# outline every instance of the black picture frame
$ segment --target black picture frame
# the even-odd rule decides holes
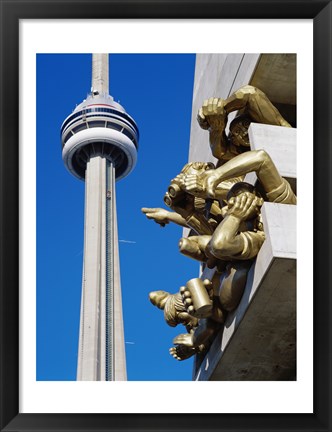
[[[0,314],[1,322],[0,417],[0,431],[165,431],[260,431],[331,431],[331,297],[330,293],[331,277],[331,238],[330,209],[332,160],[331,155],[331,114],[332,6],[331,1],[307,0],[272,1],[268,0],[209,0],[205,1],[183,0],[138,1],[130,0],[86,0],[68,0],[64,2],[53,0],[0,0],[1,28],[1,93],[0,191],[1,231],[0,268],[1,284]],[[65,19],[134,18],[178,18],[205,19],[216,18],[239,19],[288,19],[313,19],[314,25],[314,197],[308,195],[307,200],[314,203],[314,414],[118,414],[19,414],[19,177],[19,132],[18,128],[19,112],[19,19]],[[228,395],[220,394],[220,402]],[[197,395],[204,398],[209,395]]]

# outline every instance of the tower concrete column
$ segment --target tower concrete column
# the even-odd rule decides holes
[[[82,287],[80,332],[77,380],[98,380],[105,379],[105,348],[106,326],[103,322],[105,318],[102,312],[106,307],[105,303],[106,281],[105,272],[106,248],[105,244],[106,220],[105,216],[106,212],[106,159],[98,156],[90,159],[87,165],[86,171],[85,194],[84,252]]]
[[[133,118],[109,95],[108,54],[93,54],[92,65],[92,91],[88,96],[64,121],[61,128],[62,154],[64,163],[69,172],[79,179],[85,181],[85,210],[83,270],[77,380],[111,381],[118,380],[126,380],[126,364],[121,293],[115,189],[115,182],[125,177],[133,170],[136,163],[139,134],[138,128]]]
[[[102,157],[97,156],[90,158],[86,169],[84,243],[84,255],[82,287],[80,333],[77,380],[126,380],[126,367],[124,343],[124,334],[122,318],[122,309],[117,226],[115,199],[115,176],[113,164]]]

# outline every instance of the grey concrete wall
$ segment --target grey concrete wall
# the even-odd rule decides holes
[[[294,128],[290,128],[252,123],[249,129],[250,150],[255,150],[262,149],[268,152],[275,164],[281,176],[285,177],[296,178],[297,174],[296,153],[296,142],[297,130]]]
[[[296,193],[297,187],[297,157],[296,153],[297,141],[297,130],[294,128],[283,127],[253,123],[250,124],[249,131],[250,150],[265,150],[271,157],[281,176],[285,178],[290,184],[295,194]],[[250,173],[245,176],[245,181],[252,184],[255,184],[257,177],[255,173]]]

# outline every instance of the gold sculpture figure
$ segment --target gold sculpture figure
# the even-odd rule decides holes
[[[181,239],[179,243],[180,251],[190,257],[207,263],[210,268],[217,265],[218,271],[216,275],[223,282],[216,284],[212,298],[212,309],[206,316],[200,316],[196,326],[192,325],[187,334],[178,335],[174,340],[174,346],[169,351],[176,360],[183,360],[207,348],[220,324],[220,316],[224,317],[226,313],[236,308],[243,294],[249,269],[265,238],[259,213],[263,200],[252,186],[239,181],[246,172],[255,171],[264,190],[267,199],[272,201],[295,204],[296,198],[289,185],[279,174],[269,155],[264,151],[250,151],[237,156],[216,169],[203,163],[187,164],[185,168],[170,184],[178,186],[177,194],[172,193],[177,199],[171,201],[170,205],[174,212],[161,209],[142,208],[147,217],[163,224],[172,221],[180,225],[190,227],[188,221],[199,220],[204,223],[195,225],[197,235]],[[182,311],[193,317],[191,292],[186,290],[186,298],[176,295]],[[211,219],[211,206],[209,215],[204,211],[206,202],[213,199],[213,214]],[[202,199],[195,202],[194,197]]]
[[[186,285],[181,287],[178,293],[172,294],[162,291],[155,291],[150,293],[149,297],[151,302],[160,309],[164,310],[164,317],[167,324],[174,327],[180,324],[184,325],[188,332],[176,336],[173,341],[174,345],[169,351],[173,358],[180,361],[185,360],[198,353],[201,353],[208,349],[216,333],[219,329],[225,318],[225,309],[221,306],[220,301],[222,301],[227,310],[232,310],[236,307],[238,302],[242,295],[243,288],[245,284],[248,270],[251,263],[247,262],[238,263],[233,266],[226,265],[224,274],[215,273],[212,280],[205,279],[204,281],[198,278],[191,279]]]
[[[222,221],[216,228],[211,237],[205,235],[200,237],[194,236],[180,242],[180,248],[181,252],[190,256],[190,252],[197,250],[196,256],[214,257],[223,260],[241,260],[250,259],[256,256],[264,240],[264,234],[257,224],[252,230],[240,229],[244,222],[253,219],[258,213],[263,200],[251,191],[242,191],[240,186],[245,183],[238,183],[232,187],[239,192],[236,196],[229,197],[227,204],[227,211]],[[218,168],[196,174],[191,173],[180,177],[181,188],[188,193],[205,199],[214,198],[225,201],[225,186],[224,181],[237,176],[241,176],[251,171],[255,171],[268,201],[290,204],[296,204],[296,197],[288,182],[281,177],[269,155],[263,150],[245,152],[233,158]],[[194,253],[191,258],[195,258]]]
[[[199,257],[206,257],[200,260],[208,263],[208,267],[212,267],[217,264],[215,259],[224,261],[245,260],[249,260],[255,257],[264,241],[265,237],[259,215],[260,208],[263,203],[262,198],[256,195],[253,188],[249,191],[251,185],[244,183],[238,183],[236,191],[237,195],[229,199],[226,208],[227,210],[222,221],[216,228],[212,235],[192,236],[180,240],[179,245],[180,251],[184,254],[196,259]],[[231,192],[235,191],[233,186]]]
[[[227,99],[211,98],[205,101],[198,114],[198,122],[202,128],[209,130],[209,140],[212,153],[218,160],[217,167],[208,162],[193,162],[186,164],[180,173],[172,180],[163,200],[172,211],[160,208],[142,208],[143,213],[163,227],[171,222],[190,229],[196,234],[179,240],[179,251],[185,255],[204,263],[211,268],[216,267],[212,281],[202,281],[198,278],[192,279],[175,294],[160,291],[150,292],[150,301],[160,309],[164,310],[164,318],[169,325],[174,326],[181,324],[185,326],[187,333],[178,335],[173,341],[174,345],[169,352],[176,360],[184,360],[207,349],[224,320],[227,313],[235,309],[240,302],[246,283],[248,272],[265,239],[260,213],[260,209],[265,200],[278,203],[296,204],[296,197],[287,181],[281,177],[269,155],[263,150],[249,151],[248,128],[252,121],[268,124],[291,127],[262,91],[252,86],[244,86]],[[243,182],[244,176],[250,172],[256,172],[260,193],[253,186]],[[236,110],[241,110],[240,114],[231,122],[229,136],[225,132],[229,113]]]
[[[212,291],[209,281],[197,283],[201,280],[197,278],[187,282],[186,287],[181,287],[178,294],[170,294],[162,292],[154,292],[149,295],[152,303],[164,311],[164,316],[167,323],[172,326],[179,324],[185,325],[188,333],[178,335],[173,341],[175,346],[170,349],[170,353],[176,360],[184,360],[207,349],[216,331],[220,328],[220,324],[224,321],[225,313],[236,308],[242,296],[245,286],[248,272],[251,265],[250,254],[240,261],[236,260],[229,261],[229,254],[234,254],[231,245],[234,241],[237,248],[241,248],[236,239],[242,235],[237,233],[242,223],[243,235],[248,236],[250,242],[255,245],[255,231],[248,231],[245,221],[256,217],[262,200],[249,191],[241,183],[237,183],[237,191],[231,191],[229,202],[229,211],[238,223],[234,231],[234,238],[229,237],[227,245],[231,248],[227,250],[228,255],[219,256],[219,265]],[[189,256],[196,242],[201,255],[194,254],[193,258],[203,261],[207,261],[208,246],[211,241],[211,235],[202,235],[180,240],[180,244],[187,241],[187,254]],[[264,239],[264,233],[260,231],[258,244],[256,241],[255,256]],[[203,294],[206,289],[211,300],[207,301]],[[229,223],[225,224],[226,234],[229,229]],[[226,249],[220,248],[221,255]],[[224,221],[229,221],[226,214]]]
[[[187,333],[178,335],[173,341],[175,346],[170,348],[170,353],[176,360],[184,360],[189,358],[195,354],[206,350],[216,330],[220,328],[220,324],[224,321],[223,313],[219,305],[213,301],[213,293],[212,282],[208,280],[201,281],[198,277],[187,282],[186,286],[181,287],[179,293],[173,294],[163,291],[157,291],[151,292],[149,296],[151,303],[160,309],[164,310],[164,317],[167,324],[174,327],[181,323],[186,327]],[[199,315],[201,319],[188,313],[188,309],[192,312],[195,308],[195,313]],[[206,314],[207,318],[204,318]]]
[[[206,199],[202,198],[196,197],[191,193],[187,193],[183,188],[185,178],[189,175],[197,176],[215,168],[212,163],[200,162],[190,162],[184,166],[180,173],[172,180],[164,198],[164,202],[173,210],[173,212],[160,208],[142,208],[142,212],[145,213],[148,219],[152,219],[163,227],[170,222],[172,222],[184,227],[188,227],[200,235],[207,234],[212,234],[216,226],[222,219],[220,206],[218,201],[210,202],[211,205],[209,218],[206,217]],[[219,189],[223,188],[225,197],[232,186],[237,182],[241,181],[243,177],[238,178],[223,182]]]
[[[214,258],[223,260],[238,259],[243,260],[252,258],[256,256],[264,240],[264,234],[261,228],[251,223],[252,228],[248,230],[248,224],[243,223],[255,219],[264,200],[253,193],[254,189],[245,191],[237,187],[237,196],[230,196],[226,207],[218,206],[214,200],[214,217],[208,219],[200,210],[195,208],[193,197],[196,195],[206,200],[213,197],[225,202],[231,186],[241,184],[235,176],[241,176],[247,172],[256,171],[259,179],[267,191],[266,195],[278,202],[282,202],[295,203],[295,196],[291,190],[289,184],[281,177],[269,156],[263,151],[245,152],[216,169],[195,168],[180,174],[176,179],[182,190],[182,201],[171,205],[175,213],[162,209],[143,208],[142,210],[149,218],[166,225],[170,220],[183,226],[192,227],[190,223],[193,219],[198,220],[197,214],[200,216],[200,225],[196,224],[196,233],[199,235],[180,240],[179,247],[182,253],[200,261],[206,261]],[[233,181],[222,181],[231,178]],[[184,211],[188,213],[184,218]],[[209,181],[208,185],[210,189],[205,185]],[[239,159],[241,163],[236,163]]]
[[[292,127],[281,115],[277,109],[263,92],[255,87],[247,85],[234,92],[229,98],[224,99],[213,97],[205,100],[198,113],[197,119],[200,126],[209,131],[209,139],[211,151],[214,157],[218,159],[218,166],[233,157],[246,151],[250,148],[248,136],[248,129],[251,122],[288,127]],[[225,132],[228,120],[229,113],[240,110],[240,114],[229,124],[229,135],[227,137]]]
[[[164,311],[164,319],[169,326],[174,327],[182,323],[186,328],[188,335],[192,335],[197,327],[199,320],[188,313],[180,293],[173,294],[163,291],[154,291],[149,294],[149,297],[152,304]],[[173,357],[178,356],[178,360],[183,360],[187,359],[198,352],[202,351],[206,347],[200,346],[195,346],[192,344],[181,344],[178,349],[178,353],[177,355],[171,347],[170,352]]]

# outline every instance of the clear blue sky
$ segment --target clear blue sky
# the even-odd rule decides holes
[[[169,328],[164,321],[163,313],[149,302],[148,293],[154,290],[165,290],[173,293],[188,280],[198,274],[198,263],[179,254],[177,244],[183,228],[173,225],[162,228],[141,214],[141,207],[163,207],[163,197],[170,181],[181,169],[188,159],[195,55],[116,54],[110,56],[110,93],[136,121],[140,130],[138,162],[134,171],[126,178],[117,183],[117,198],[123,304],[128,380],[191,380],[192,359],[181,362],[175,360],[167,353],[173,338],[179,333],[185,331],[184,327]],[[37,380],[75,380],[76,374],[83,250],[84,184],[68,173],[63,164],[61,156],[60,131],[61,123],[86,96],[91,86],[91,55],[65,54],[39,54],[37,58]]]

